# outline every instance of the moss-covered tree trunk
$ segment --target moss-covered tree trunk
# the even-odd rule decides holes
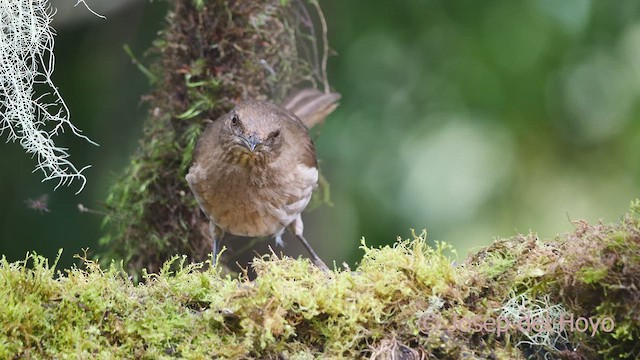
[[[269,99],[278,103],[294,86],[314,84],[318,76],[318,45],[314,28],[318,14],[309,11],[309,4],[318,5],[312,0],[280,1],[172,0],[165,27],[149,52],[152,64],[148,73],[154,87],[153,93],[146,98],[150,113],[144,124],[144,134],[128,168],[112,188],[106,202],[109,213],[106,219],[107,235],[100,241],[111,250],[102,259],[124,259],[130,271],[135,272],[143,268],[153,271],[158,270],[162,263],[174,254],[186,254],[191,261],[203,260],[211,250],[206,221],[189,190],[184,178],[190,164],[194,145],[206,122],[214,120],[231,108],[234,103],[246,98]]]

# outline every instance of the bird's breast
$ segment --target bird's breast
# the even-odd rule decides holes
[[[302,164],[293,165],[286,169],[268,167],[244,166],[236,162],[225,167],[219,167],[217,172],[202,171],[209,174],[202,178],[192,187],[203,210],[215,224],[231,234],[242,236],[268,236],[279,232],[293,221],[305,208],[317,183],[318,173],[316,168],[310,168]],[[189,174],[198,172],[196,164]]]

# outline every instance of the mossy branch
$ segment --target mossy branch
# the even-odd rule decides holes
[[[640,221],[638,216],[639,202],[634,203],[631,213],[612,225],[575,223],[575,232],[542,242],[533,234],[498,240],[461,262],[451,261],[452,248],[443,242],[429,247],[425,231],[391,247],[369,248],[362,241],[363,258],[357,268],[322,272],[305,259],[280,258],[274,255],[254,260],[255,278],[224,276],[208,263],[188,263],[185,257],[175,257],[165,263],[157,274],[145,274],[142,283],[133,283],[120,264],[113,263],[106,271],[83,255],[83,267],[58,271],[39,255],[28,255],[25,260],[13,263],[0,259],[0,358],[219,358],[291,359],[336,358],[411,359],[510,359],[541,358],[592,359],[638,359],[640,328]],[[512,326],[500,332],[474,328],[483,320],[502,317],[517,322],[525,317],[556,322],[571,314],[577,329],[542,328],[531,332]],[[577,318],[600,320],[599,325],[580,332]]]

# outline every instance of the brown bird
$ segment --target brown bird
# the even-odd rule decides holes
[[[215,262],[220,248],[220,241],[226,232],[234,235],[251,237],[274,236],[277,244],[282,245],[282,234],[288,226],[306,248],[317,266],[327,268],[304,237],[301,213],[307,205],[318,180],[317,162],[314,144],[308,133],[308,128],[321,121],[336,108],[340,95],[335,93],[322,93],[314,89],[304,89],[285,101],[283,107],[262,101],[250,100],[239,103],[232,111],[209,124],[198,140],[193,157],[193,162],[186,179],[200,207],[210,222],[209,227],[213,245],[213,257]]]

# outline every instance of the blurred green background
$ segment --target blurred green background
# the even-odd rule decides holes
[[[387,244],[410,235],[409,228],[428,229],[430,239],[452,242],[463,257],[469,249],[490,243],[493,238],[534,231],[544,238],[573,229],[570,220],[615,222],[639,194],[640,174],[640,100],[640,3],[631,0],[611,2],[579,0],[493,1],[406,0],[402,2],[321,0],[329,26],[329,40],[338,55],[329,59],[331,84],[344,96],[340,107],[324,125],[316,142],[322,170],[330,182],[333,205],[321,207],[304,215],[307,236],[325,260],[357,262],[361,236],[371,245]],[[65,249],[61,265],[68,266],[83,247],[98,250],[101,215],[78,212],[77,203],[99,210],[108,188],[136,148],[146,111],[139,98],[150,90],[147,82],[122,49],[128,43],[136,54],[143,54],[163,25],[167,2],[122,1],[90,3],[93,9],[108,16],[105,21],[94,17],[81,7],[69,8],[69,1],[53,1],[58,10],[54,26],[57,30],[55,81],[70,108],[73,122],[101,147],[97,147],[65,135],[59,140],[70,149],[75,165],[91,164],[86,189],[76,197],[77,185],[52,191],[55,183],[40,183],[40,173],[30,174],[35,164],[16,143],[2,144],[0,188],[0,252],[12,260],[21,259],[29,249],[53,258],[60,247]],[[27,207],[26,200],[38,198],[49,193],[49,213],[41,213]]]

